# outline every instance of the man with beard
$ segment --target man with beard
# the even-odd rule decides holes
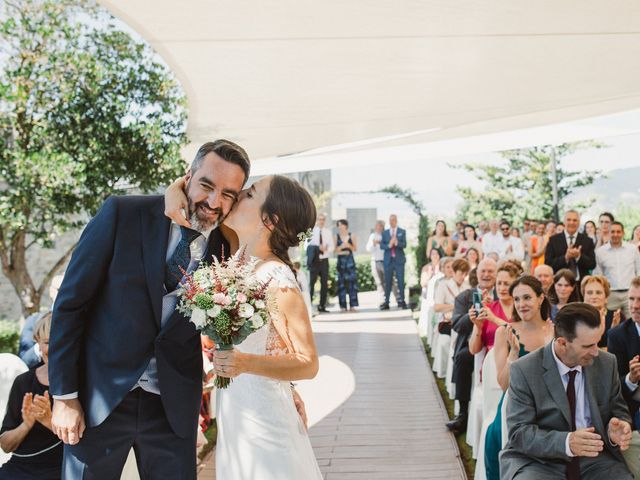
[[[62,478],[77,480],[81,478],[106,479],[118,478],[131,448],[135,451],[138,467],[144,479],[176,478],[196,480],[196,434],[202,393],[200,336],[188,319],[176,311],[177,289],[184,270],[193,270],[201,260],[210,261],[229,251],[229,246],[216,227],[230,211],[249,175],[250,165],[246,151],[226,139],[203,144],[198,151],[186,179],[191,229],[172,223],[164,214],[164,198],[160,196],[110,197],[85,229],[71,260],[54,307],[50,343],[50,391],[55,400],[52,415],[52,429],[65,444]]]

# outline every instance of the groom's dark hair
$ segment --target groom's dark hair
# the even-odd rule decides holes
[[[199,149],[191,165],[191,173],[194,174],[201,166],[206,155],[212,152],[216,154],[225,161],[240,166],[244,173],[245,184],[250,174],[250,160],[245,150],[238,145],[228,140],[222,139],[203,144]]]

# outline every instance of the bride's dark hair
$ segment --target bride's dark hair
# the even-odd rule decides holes
[[[274,175],[271,180],[268,194],[261,209],[261,215],[263,219],[268,219],[273,226],[269,240],[269,246],[274,254],[294,271],[293,265],[288,254],[289,248],[296,246],[300,243],[299,233],[306,233],[309,229],[314,227],[316,220],[316,209],[312,198],[308,191],[297,182],[287,177]]]

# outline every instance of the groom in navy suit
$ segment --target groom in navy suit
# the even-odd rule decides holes
[[[202,358],[199,334],[189,320],[175,309],[181,269],[194,269],[200,260],[209,261],[230,249],[217,226],[229,212],[249,175],[250,165],[246,151],[226,139],[204,144],[199,150],[187,178],[186,192],[192,229],[178,226],[164,215],[163,196],[110,197],[84,230],[68,268],[54,307],[49,352],[50,389],[54,399],[52,419],[53,430],[65,443],[62,479],[118,479],[131,447],[135,450],[138,469],[143,479],[196,479],[196,435],[202,392]]]
[[[381,310],[388,310],[390,297],[393,281],[393,276],[395,274],[398,288],[398,307],[403,309],[407,308],[404,298],[404,271],[406,260],[404,252],[404,248],[406,248],[406,231],[397,226],[397,216],[393,213],[389,219],[390,228],[383,231],[381,239],[380,246],[384,253],[383,259],[385,283],[384,289],[385,295],[384,303],[380,307]]]

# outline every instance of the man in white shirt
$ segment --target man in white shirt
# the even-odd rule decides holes
[[[329,259],[334,248],[333,235],[330,229],[325,227],[326,219],[326,215],[322,213],[318,215],[316,225],[313,229],[311,237],[307,247],[307,266],[309,270],[310,277],[309,282],[309,294],[313,302],[315,284],[320,277],[320,299],[318,307],[318,312],[323,313],[327,312],[326,306],[327,302],[329,267]]]
[[[493,218],[490,222],[490,231],[482,236],[482,245],[483,253],[486,255],[490,253],[495,253],[500,255],[501,247],[503,242],[502,235],[499,231],[499,221]]]
[[[615,356],[599,350],[597,344],[601,336],[599,312],[592,306],[579,302],[569,304],[560,311],[555,320],[555,339],[546,346],[524,356],[510,365],[510,381],[507,405],[508,442],[500,457],[501,480],[536,480],[540,479],[595,480],[604,479],[629,480],[633,478],[625,462],[621,452],[627,449],[632,438],[631,419],[621,391]]]
[[[611,286],[611,291],[608,302],[608,309],[613,310],[621,309],[625,318],[629,317],[630,313],[628,299],[628,291],[631,280],[640,274],[640,252],[636,246],[623,241],[624,235],[624,226],[619,222],[613,221],[609,228],[610,241],[596,249],[596,267],[593,274],[605,275]]]
[[[503,220],[500,225],[500,229],[502,234],[502,241],[498,247],[499,249],[497,253],[499,254],[500,260],[513,260],[521,263],[524,259],[524,247],[521,239],[511,235],[511,226],[509,222],[505,220]]]

